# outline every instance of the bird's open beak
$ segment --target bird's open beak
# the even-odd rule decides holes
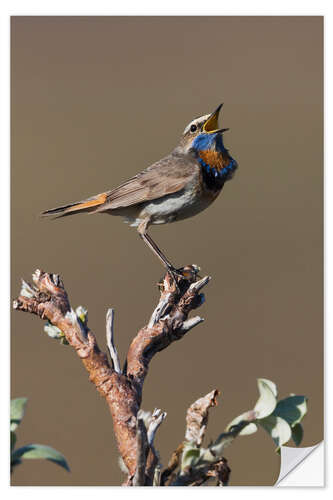
[[[205,123],[203,127],[203,131],[207,133],[218,133],[216,132],[222,133],[230,129],[227,128],[223,129],[218,129],[218,119],[220,111],[223,105],[223,103],[217,107],[217,108],[209,117]]]

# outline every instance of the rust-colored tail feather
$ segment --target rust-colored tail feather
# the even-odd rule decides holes
[[[102,205],[106,201],[108,193],[102,193],[100,194],[82,201],[77,202],[51,209],[45,211],[41,213],[41,216],[56,216],[56,218],[72,215],[83,212],[90,212],[95,211],[98,206]]]

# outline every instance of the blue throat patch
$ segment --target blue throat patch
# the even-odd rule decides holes
[[[208,189],[216,191],[221,189],[226,181],[231,179],[235,170],[237,169],[237,162],[229,155],[228,150],[224,147],[221,133],[211,134],[201,134],[194,139],[192,147],[198,154],[197,159],[202,168],[203,179],[205,184]],[[211,165],[200,157],[200,152],[208,152],[208,150],[215,151],[222,154],[223,160],[223,166],[221,169],[215,165]]]
[[[198,156],[198,160],[202,168],[203,179],[208,189],[215,190],[219,190],[223,187],[224,183],[232,178],[233,174],[237,167],[237,163],[234,159],[230,157],[230,161],[226,166],[219,170],[218,169],[207,164]]]
[[[224,146],[223,141],[222,134],[218,133],[202,133],[195,138],[192,145],[193,149],[197,151],[201,151],[211,149],[221,152],[225,152],[226,150]]]

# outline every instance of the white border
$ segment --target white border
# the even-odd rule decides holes
[[[191,16],[198,15],[202,16],[213,15],[298,15],[323,15],[328,13],[330,5],[330,0],[319,0],[315,2],[311,0],[279,0],[279,2],[269,2],[261,0],[237,0],[226,2],[222,2],[218,0],[212,0],[208,3],[201,0],[168,0],[168,2],[158,2],[151,0],[123,0],[123,2],[106,0],[62,0],[45,2],[41,0],[2,0],[1,5],[1,11],[8,15],[126,15],[182,15]]]
[[[325,200],[326,238],[325,242],[326,266],[326,342],[325,359],[329,359],[326,349],[330,347],[329,337],[332,321],[328,305],[331,297],[329,284],[332,280],[332,272],[328,256],[333,253],[332,232],[329,217],[332,213],[333,198],[332,193],[332,175],[329,171],[328,157],[330,144],[327,139],[331,137],[329,125],[330,96],[327,89],[332,89],[331,66],[332,54],[330,49],[332,45],[332,31],[331,0],[323,0],[311,1],[281,0],[277,2],[236,0],[222,1],[213,0],[209,2],[194,0],[170,0],[163,2],[142,0],[138,1],[86,0],[72,1],[68,0],[46,1],[17,0],[7,1],[2,0],[0,6],[1,92],[0,111],[1,135],[0,152],[1,156],[0,179],[2,189],[1,232],[2,236],[1,255],[2,259],[1,288],[2,321],[1,356],[1,396],[2,408],[8,411],[1,411],[1,459],[0,466],[2,494],[7,497],[41,498],[58,496],[84,499],[96,494],[98,498],[127,495],[144,496],[156,495],[156,490],[148,488],[144,489],[116,488],[111,490],[105,487],[94,488],[90,487],[63,488],[25,487],[8,488],[8,478],[7,451],[4,443],[8,443],[9,391],[9,278],[9,169],[10,156],[9,151],[9,15],[202,15],[325,15],[325,40],[326,44],[325,65],[325,107],[326,111],[325,124],[326,128],[325,157],[326,171]],[[247,497],[265,498],[269,495],[281,494],[281,489],[271,487],[268,494],[267,488],[234,488],[223,489],[213,488],[206,490],[208,494],[233,496],[243,494]],[[299,495],[303,497],[329,494],[330,482],[329,476],[326,481],[329,487],[325,489],[283,489],[283,494],[294,498]],[[180,490],[177,488],[171,491],[173,495],[191,496],[202,495],[202,491],[195,488],[188,488]],[[326,400],[327,422],[331,421],[331,400]],[[158,495],[168,495],[170,490],[159,488]],[[327,460],[326,471],[332,470],[331,460]],[[331,374],[330,363],[327,363],[327,376]],[[326,426],[326,439],[330,431]]]

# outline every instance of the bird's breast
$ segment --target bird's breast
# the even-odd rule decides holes
[[[152,201],[144,205],[139,215],[139,219],[149,218],[152,224],[161,224],[173,222],[191,217],[202,211],[210,205],[218,195],[218,192],[209,192],[205,187],[202,181],[202,176],[199,168],[197,174],[192,181],[187,184],[185,188],[178,192]]]
[[[207,190],[220,192],[225,182],[231,179],[235,170],[237,169],[237,163],[229,154],[227,150],[222,151],[204,150],[198,152],[198,161],[201,167],[203,184]]]

